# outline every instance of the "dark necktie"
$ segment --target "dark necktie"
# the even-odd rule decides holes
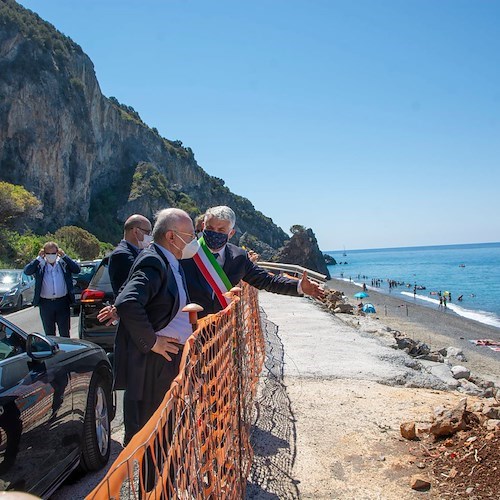
[[[220,254],[218,253],[213,253],[214,258],[217,260]]]
[[[190,301],[187,284],[184,271],[181,265],[179,263],[179,273],[181,277],[184,288],[186,295],[186,303],[189,304],[190,302]]]

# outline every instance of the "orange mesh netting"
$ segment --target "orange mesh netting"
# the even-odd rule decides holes
[[[176,498],[190,499],[195,498],[244,498],[246,479],[251,467],[252,453],[249,438],[252,405],[265,354],[256,290],[245,284],[240,299],[236,299],[224,311],[200,320],[198,328],[189,339],[184,349],[180,372],[157,411],[117,458],[100,484],[88,495],[86,499],[153,498],[157,499]]]

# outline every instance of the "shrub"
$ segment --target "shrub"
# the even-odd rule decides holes
[[[57,230],[54,235],[54,239],[63,250],[71,256],[77,258],[84,260],[96,259],[100,254],[101,249],[99,240],[95,236],[84,229],[76,226],[64,226]]]

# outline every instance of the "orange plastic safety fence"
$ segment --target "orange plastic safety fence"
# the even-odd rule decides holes
[[[198,328],[186,343],[179,373],[158,409],[148,422],[119,455],[100,484],[88,495],[86,499],[152,498],[156,499],[179,498],[183,499],[204,498],[211,499],[244,497],[246,481],[252,461],[252,451],[249,440],[252,405],[265,354],[264,342],[259,312],[257,290],[245,284],[240,299],[236,299],[224,311],[200,320]]]

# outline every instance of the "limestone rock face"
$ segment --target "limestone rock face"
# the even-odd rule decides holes
[[[210,206],[225,204],[233,207],[237,216],[237,237],[247,232],[275,249],[281,247],[288,237],[271,219],[256,211],[250,201],[234,194],[225,186],[223,180],[209,175],[198,165],[191,149],[183,147],[181,142],[168,140],[146,125],[132,108],[102,95],[91,61],[78,45],[33,13],[11,0],[0,3],[0,180],[22,185],[37,196],[43,203],[44,218],[33,223],[32,229],[42,232],[73,224],[88,228],[101,239],[108,241],[120,239],[122,222],[130,213],[139,212],[151,218],[156,209],[176,205],[196,215]],[[139,195],[131,190],[145,163],[149,166],[151,177],[157,182]],[[161,184],[165,189],[154,189]]]
[[[320,250],[315,236],[313,231],[300,226],[293,226],[294,233],[291,239],[287,242],[285,246],[279,250],[273,260],[277,262],[299,265],[325,275],[330,279],[330,275],[325,262],[323,254]]]

